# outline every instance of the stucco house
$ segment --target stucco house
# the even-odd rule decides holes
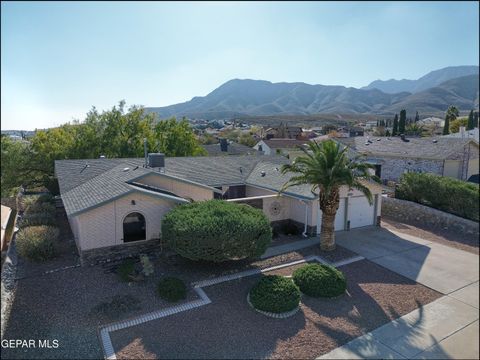
[[[235,155],[257,155],[258,151],[248,146],[229,141],[226,139],[220,139],[219,143],[215,144],[201,145],[207,152],[209,156]]]
[[[304,234],[314,234],[320,231],[321,214],[318,208],[318,195],[312,193],[309,186],[299,186],[291,188],[278,197],[278,192],[290,176],[280,174],[280,167],[289,160],[281,156],[239,156],[166,158],[157,154],[149,154],[147,166],[143,158],[65,160],[55,161],[55,174],[58,179],[61,196],[82,262],[93,263],[112,257],[119,257],[136,252],[157,249],[162,246],[161,226],[164,215],[175,206],[193,201],[200,201],[214,198],[243,203],[262,209],[274,227],[289,221],[300,227]],[[368,183],[375,200],[372,207],[360,192],[342,187],[340,205],[335,222],[335,230],[342,230],[376,224],[380,215],[381,203],[381,189],[378,185]]]
[[[355,137],[346,139],[335,139],[340,143],[349,147],[353,154],[361,154],[366,156],[366,161],[374,164],[376,168],[376,175],[386,181],[398,181],[404,172],[426,172],[455,178],[463,180],[467,180],[479,173],[479,144],[474,139],[441,137],[430,138],[380,137]]]
[[[253,148],[266,155],[274,155],[278,154],[285,155],[290,154],[288,155],[294,154],[298,155],[302,153],[298,148],[299,146],[303,146],[309,142],[309,140],[302,140],[283,138],[276,138],[267,140],[265,139],[259,141]]]

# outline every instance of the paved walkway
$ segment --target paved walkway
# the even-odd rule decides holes
[[[307,239],[299,240],[295,241],[281,245],[272,246],[267,249],[265,253],[261,257],[262,259],[294,251],[318,244],[319,244],[319,238],[317,237],[305,238]]]
[[[378,228],[365,228],[337,234],[337,243],[358,253],[368,259],[402,275],[445,294],[445,296],[350,342],[321,357],[337,359],[344,358],[403,358],[438,359],[454,358],[459,359],[479,359],[479,353],[479,256],[411,236]]]

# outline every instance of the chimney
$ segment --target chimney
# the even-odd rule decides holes
[[[227,139],[221,138],[220,141],[220,148],[222,152],[228,152],[228,144]]]
[[[460,129],[460,134],[462,139],[465,138],[465,131],[467,129],[463,126],[461,126]]]

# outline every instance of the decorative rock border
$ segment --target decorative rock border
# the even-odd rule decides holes
[[[109,333],[115,331],[138,325],[150,321],[158,319],[205,305],[210,304],[211,300],[202,288],[245,277],[259,274],[311,261],[316,261],[320,263],[330,265],[335,267],[344,265],[365,259],[361,256],[358,256],[343,260],[336,263],[332,263],[316,255],[312,255],[299,260],[262,269],[252,269],[211,279],[191,283],[193,290],[199,295],[200,299],[149,313],[130,319],[110,324],[99,328],[99,335],[106,359],[112,360],[117,359]],[[254,310],[274,318],[285,318],[294,315],[300,308],[300,306],[290,312],[278,314],[265,312],[255,309],[249,300],[249,296],[247,296],[247,301]]]
[[[260,310],[254,307],[250,300],[250,293],[248,293],[247,296],[247,302],[253,310],[262,314],[269,317],[276,318],[281,318],[281,319],[290,317],[294,315],[299,311],[300,307],[300,302],[297,307],[290,311],[281,313],[276,313]]]

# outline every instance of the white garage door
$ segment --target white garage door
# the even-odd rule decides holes
[[[350,222],[350,228],[355,228],[374,224],[374,205],[370,206],[366,197],[352,197],[348,199],[348,218]]]
[[[336,214],[334,225],[334,230],[336,231],[345,230],[345,198],[341,198],[340,201],[339,207]],[[321,219],[322,213],[319,209],[319,211],[317,211],[317,234],[320,234],[321,230]],[[316,206],[318,206],[318,202],[316,202]]]

